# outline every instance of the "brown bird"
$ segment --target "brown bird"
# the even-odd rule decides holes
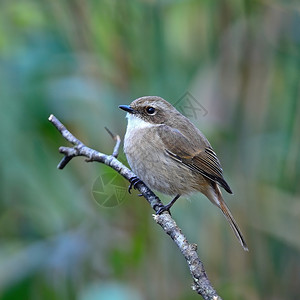
[[[248,247],[238,226],[224,200],[221,192],[220,187],[224,188],[228,193],[233,194],[223,175],[223,171],[220,162],[208,141],[201,131],[194,126],[190,121],[165,100],[156,96],[147,96],[136,99],[129,105],[118,106],[127,112],[128,125],[124,141],[124,150],[129,164],[134,173],[148,186],[153,189],[168,195],[175,196],[173,200],[158,211],[159,214],[169,209],[181,195],[187,195],[199,191],[205,195],[213,204],[220,208],[241,244],[244,250],[248,251]]]

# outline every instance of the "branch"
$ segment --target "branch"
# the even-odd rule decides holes
[[[203,264],[199,258],[197,252],[197,245],[189,243],[179,227],[168,212],[164,212],[162,215],[153,214],[154,219],[172,239],[178,247],[186,260],[194,282],[192,289],[194,290],[206,300],[222,300],[220,296],[217,294],[207,276]],[[106,128],[107,131],[116,142],[112,155],[107,155],[90,148],[85,145],[71,134],[65,127],[54,115],[50,115],[49,120],[58,130],[67,141],[74,145],[74,147],[60,147],[59,151],[65,155],[58,165],[58,169],[63,169],[75,156],[82,156],[86,157],[86,161],[90,162],[94,161],[102,163],[112,168],[132,184],[133,180],[137,178],[135,174],[115,158],[117,157],[120,144],[120,137],[114,135]],[[135,181],[134,186],[146,199],[154,210],[156,213],[164,205],[159,198],[141,181]]]

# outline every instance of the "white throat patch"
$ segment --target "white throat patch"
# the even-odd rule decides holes
[[[138,117],[133,114],[127,113],[126,118],[128,119],[128,123],[127,130],[130,131],[128,130],[140,129],[154,126],[154,125],[150,123],[145,121]]]

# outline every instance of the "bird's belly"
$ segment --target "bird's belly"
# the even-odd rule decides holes
[[[155,138],[149,139],[141,137],[140,133],[138,140],[135,135],[128,136],[126,133],[124,145],[124,150],[129,164],[134,173],[150,188],[169,195],[181,194],[181,195],[190,193],[199,189],[199,175],[194,173],[184,165],[174,160],[168,156],[160,139]]]

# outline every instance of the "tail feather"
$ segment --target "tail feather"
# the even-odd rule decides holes
[[[213,190],[215,192],[207,194],[207,196],[211,202],[220,208],[223,214],[226,218],[228,220],[229,224],[244,250],[249,252],[249,250],[246,243],[244,238],[235,220],[232,215],[223,198],[219,187],[216,183],[215,185],[214,183]]]
[[[229,223],[234,233],[238,239],[240,243],[245,251],[249,251],[248,247],[242,234],[241,231],[238,226],[229,209],[223,199],[220,201],[220,206],[219,206],[224,216],[225,216]]]

